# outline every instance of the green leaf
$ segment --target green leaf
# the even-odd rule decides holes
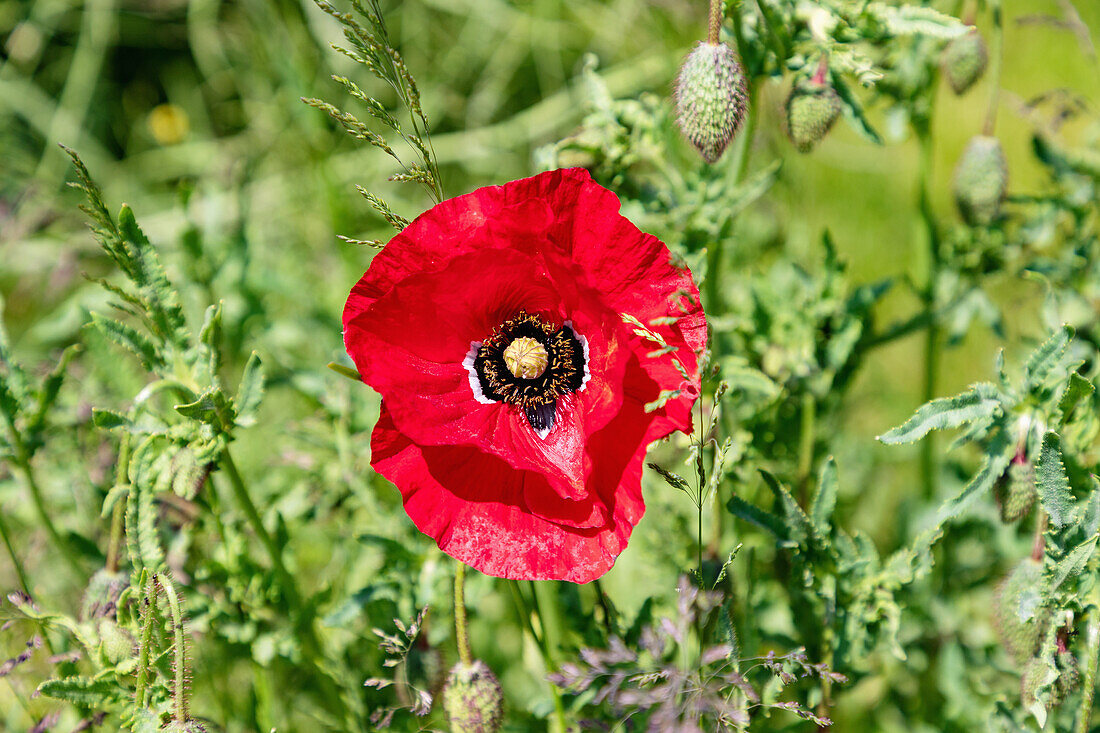
[[[1051,591],[1056,590],[1068,577],[1079,575],[1083,570],[1093,555],[1100,535],[1094,535],[1073,549],[1055,566],[1051,583]]]
[[[331,361],[327,366],[332,371],[356,382],[362,382],[361,377],[357,371],[343,365]]]
[[[228,423],[222,421],[222,416],[232,418],[232,407],[220,389],[212,389],[205,392],[193,402],[175,406],[174,409],[183,416],[223,429],[228,428]]]
[[[877,145],[882,145],[883,141],[880,135],[875,129],[866,116],[861,103],[855,94],[838,74],[830,73],[831,85],[837,93],[842,103],[842,107],[845,118],[858,133],[870,142]]]
[[[1071,326],[1065,325],[1053,334],[1030,355],[1025,364],[1024,371],[1024,389],[1029,392],[1041,386],[1050,372],[1057,367],[1069,343],[1074,335],[1074,330]]]
[[[954,517],[966,510],[971,502],[978,496],[992,489],[995,483],[1004,473],[1015,454],[1016,448],[1014,441],[1009,439],[1008,432],[1003,428],[997,431],[988,448],[981,467],[959,494],[944,503],[940,511],[941,522]]]
[[[969,27],[957,19],[926,6],[914,5],[891,6],[880,2],[868,4],[867,10],[883,23],[892,35],[924,35],[944,39],[951,39],[965,34]]]
[[[810,508],[810,518],[816,532],[823,537],[828,535],[834,510],[836,505],[838,480],[838,473],[835,460],[831,455],[826,461],[821,471],[817,489],[813,497]]]
[[[137,355],[146,369],[153,370],[163,365],[163,361],[157,346],[146,336],[130,326],[93,312],[92,316],[92,325],[96,328],[108,339]]]
[[[776,479],[776,477],[767,471],[760,468],[759,472],[764,479],[765,483],[779,501],[785,516],[789,535],[792,540],[801,544],[809,534],[810,526],[810,520],[802,510],[791,494],[788,488]]]
[[[100,408],[92,408],[92,421],[94,425],[102,429],[129,428],[132,424],[130,418],[126,415],[116,411]]]
[[[933,430],[957,427],[966,423],[989,418],[995,415],[1000,409],[1000,402],[984,394],[985,390],[972,388],[966,392],[950,398],[938,398],[921,406],[911,418],[903,424],[877,437],[882,442],[888,444],[898,444],[915,442]]]
[[[124,204],[118,217],[119,231],[134,253],[134,260],[138,269],[130,278],[142,288],[150,307],[148,315],[158,335],[182,348],[187,338],[186,321],[178,294],[172,287],[154,248],[138,224],[131,208]]]
[[[1059,437],[1054,431],[1048,431],[1043,439],[1038,462],[1036,464],[1036,486],[1040,501],[1055,526],[1060,528],[1068,524],[1072,517],[1074,502],[1063,464]]]
[[[39,694],[58,699],[77,705],[102,709],[127,701],[128,697],[114,679],[107,677],[96,679],[77,676],[48,680],[40,685],[37,690]]]
[[[745,501],[734,494],[725,506],[734,516],[751,523],[775,535],[778,540],[789,541],[789,534],[786,524],[778,516]]]
[[[255,423],[258,409],[262,399],[265,383],[265,377],[261,361],[257,353],[253,351],[244,369],[237,393],[233,400],[233,405],[236,412],[236,423],[241,426],[247,426]]]
[[[41,387],[38,391],[35,410],[27,426],[27,430],[32,433],[37,432],[44,424],[47,413],[56,401],[69,365],[74,357],[80,352],[82,347],[78,344],[73,344],[66,348],[54,368],[44,379]]]
[[[1092,382],[1086,379],[1074,371],[1070,376],[1069,380],[1064,389],[1058,403],[1058,412],[1060,416],[1060,421],[1063,425],[1068,419],[1079,402],[1093,393],[1095,388]]]

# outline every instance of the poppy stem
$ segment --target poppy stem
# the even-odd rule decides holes
[[[469,644],[466,610],[464,596],[465,564],[460,561],[456,561],[454,585],[454,614],[456,634],[456,641],[460,660],[463,665],[469,667],[472,663],[472,657]]]
[[[708,31],[708,43],[711,45],[719,45],[720,32],[723,15],[724,0],[710,0],[709,20]]]
[[[108,572],[116,572],[119,567],[119,552],[124,531],[124,516],[126,501],[117,498],[112,515],[111,532],[105,565]],[[128,467],[130,451],[130,433],[123,433],[120,445],[116,468],[115,485],[119,486],[128,484]]]

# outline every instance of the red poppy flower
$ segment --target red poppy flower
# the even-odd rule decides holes
[[[706,342],[706,324],[690,272],[672,265],[667,247],[620,216],[618,198],[578,168],[548,172],[444,201],[410,223],[376,257],[347,300],[343,316],[345,345],[363,380],[383,396],[380,416],[372,436],[372,467],[399,487],[408,516],[447,553],[486,574],[515,579],[560,579],[586,583],[610,569],[645,510],[639,481],[647,445],[677,430],[691,432],[691,408],[700,391],[696,357]],[[622,320],[623,313],[647,325],[676,350],[661,350]],[[680,390],[662,408],[645,411],[663,390]]]

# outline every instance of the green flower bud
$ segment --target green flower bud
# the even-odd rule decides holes
[[[719,159],[733,137],[742,125],[747,110],[747,96],[745,75],[734,51],[728,45],[700,42],[685,60],[677,80],[675,98],[679,125],[684,135],[699,151],[707,162],[714,163]]]
[[[984,40],[975,28],[971,31],[950,41],[944,49],[941,59],[943,73],[954,93],[960,95],[966,92],[984,73],[988,60],[988,54]]]
[[[1020,618],[1020,608],[1026,592],[1032,589],[1042,580],[1042,563],[1029,557],[1020,562],[999,585],[994,595],[993,622],[999,637],[1006,650],[1019,664],[1023,664],[1037,652],[1049,620],[1049,611],[1039,607],[1027,621]]]
[[[1006,523],[1012,523],[1021,519],[1028,514],[1037,498],[1034,467],[1028,460],[1013,460],[1001,481],[996,485],[996,495],[1000,508],[1002,520]]]
[[[99,570],[92,576],[85,591],[81,608],[81,618],[88,619],[103,617],[114,617],[116,613],[116,603],[122,592],[129,585],[129,574],[122,572],[111,572],[104,568]]]
[[[118,626],[113,619],[105,618],[100,620],[98,627],[98,633],[100,641],[100,653],[107,664],[116,665],[133,655],[133,640],[127,632]]]
[[[963,219],[970,225],[988,225],[997,219],[1007,188],[1007,165],[1000,142],[996,138],[987,136],[975,136],[969,142],[956,167],[954,181],[954,193],[957,206]]]
[[[786,102],[787,132],[789,138],[799,152],[809,152],[829,131],[841,112],[842,103],[834,88],[816,79],[797,83],[791,90]]]
[[[444,710],[453,733],[495,733],[500,729],[502,721],[503,693],[498,680],[486,664],[478,659],[468,666],[460,662],[452,668],[442,692]]]

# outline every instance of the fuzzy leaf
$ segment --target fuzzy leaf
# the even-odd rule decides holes
[[[122,688],[112,679],[107,677],[96,679],[76,676],[44,681],[38,688],[38,693],[77,705],[101,709],[127,701]]]
[[[981,467],[959,494],[944,503],[940,511],[941,522],[961,514],[976,497],[992,489],[995,483],[1005,472],[1015,453],[1015,444],[1008,437],[1006,431],[1002,429],[997,432],[990,445]]]
[[[1058,404],[1058,409],[1063,425],[1081,400],[1091,395],[1095,389],[1094,384],[1075,372],[1070,375],[1070,379],[1063,391]]]
[[[1068,577],[1080,574],[1094,554],[1100,535],[1093,535],[1072,550],[1055,566],[1051,583],[1051,591],[1056,590]]]
[[[1048,431],[1043,439],[1040,455],[1036,467],[1036,487],[1042,506],[1047,512],[1052,523],[1059,528],[1063,527],[1071,520],[1074,502],[1063,464],[1059,436],[1052,431]]]
[[[789,532],[783,520],[771,513],[745,501],[734,494],[726,504],[727,510],[737,517],[753,524],[775,535],[778,540],[785,541],[789,540]]]
[[[968,27],[957,19],[926,6],[914,5],[891,6],[878,1],[867,6],[867,10],[882,22],[892,35],[925,35],[938,38],[949,39],[960,36],[967,32]]]
[[[261,361],[257,353],[253,351],[245,367],[233,404],[237,415],[236,424],[243,426],[254,424],[256,420],[256,415],[263,396],[265,381],[265,377]]]
[[[1026,361],[1024,369],[1024,390],[1031,391],[1040,387],[1048,375],[1059,363],[1066,349],[1074,334],[1074,329],[1067,325],[1054,333],[1033,352]]]
[[[782,506],[791,539],[801,544],[805,539],[810,529],[810,520],[806,515],[790,493],[789,489],[770,473],[762,469],[758,470],[765,482]]]
[[[911,418],[903,424],[877,437],[882,442],[888,444],[898,444],[915,442],[933,430],[957,427],[963,424],[992,417],[1000,408],[1000,402],[982,393],[983,390],[972,388],[968,391],[950,398],[938,398],[921,406]]]
[[[37,432],[44,425],[46,415],[58,397],[62,383],[72,360],[81,350],[81,345],[75,344],[65,349],[53,370],[45,377],[41,387],[38,391],[34,413],[28,423],[27,430],[31,433]]]
[[[183,416],[224,429],[228,426],[222,423],[222,415],[231,415],[231,406],[220,389],[208,390],[201,395],[194,402],[175,406],[175,410]]]
[[[132,352],[137,355],[146,369],[153,370],[162,364],[162,360],[158,347],[146,336],[130,326],[93,312],[91,316],[93,325],[108,339]]]
[[[92,413],[92,421],[95,426],[104,429],[129,428],[132,423],[129,417],[119,412],[107,409],[99,408],[93,408]]]

